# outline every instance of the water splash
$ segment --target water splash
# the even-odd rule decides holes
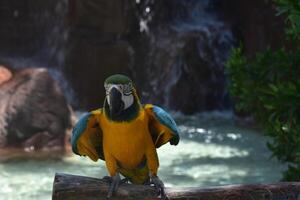
[[[174,0],[169,2],[165,12],[167,16],[168,21],[154,21],[149,31],[149,49],[145,57],[146,76],[149,82],[149,93],[155,95],[148,95],[145,99],[168,107],[177,110],[176,101],[173,97],[185,98],[179,97],[181,92],[176,93],[178,86],[187,82],[195,88],[192,92],[201,99],[207,99],[205,105],[210,101],[214,102],[212,106],[202,105],[207,109],[224,109],[228,108],[226,84],[226,79],[224,73],[224,64],[234,43],[234,38],[231,29],[222,20],[217,17],[217,12],[214,8],[214,1],[210,0],[199,1],[197,0],[188,0],[186,1]],[[202,72],[208,73],[205,78]],[[204,109],[194,108],[195,111]],[[186,55],[186,51],[190,51],[189,55]],[[193,51],[197,51],[192,55],[190,55]],[[194,50],[193,45],[196,47]],[[213,88],[208,90],[207,88]]]

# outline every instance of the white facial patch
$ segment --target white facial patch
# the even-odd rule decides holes
[[[124,104],[124,110],[130,107],[134,102],[134,97],[132,93],[132,91],[128,92],[128,85],[118,84],[109,84],[105,86],[106,92],[107,101],[110,107],[110,91],[114,88],[118,90],[122,95],[122,97],[121,98]]]
[[[122,94],[122,100],[124,103],[124,110],[128,108],[134,103],[134,99],[133,94],[126,95]]]

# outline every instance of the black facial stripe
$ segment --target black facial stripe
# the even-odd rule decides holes
[[[123,93],[124,96],[129,96],[133,93],[131,92],[129,93]]]

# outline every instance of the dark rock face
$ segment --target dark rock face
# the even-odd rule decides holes
[[[279,48],[283,45],[287,43],[284,36],[284,16],[278,16],[275,3],[272,1],[263,1],[257,0],[249,1],[229,0],[227,1],[217,0],[216,6],[217,6],[219,16],[224,19],[225,22],[231,26],[234,33],[237,39],[243,43],[245,52],[248,56],[252,56],[259,51],[262,51],[269,47],[273,49]]]
[[[276,10],[271,1],[246,1],[230,0],[226,1],[216,0],[171,0],[153,1],[143,0],[139,1],[123,0],[46,0],[39,2],[32,0],[17,1],[3,0],[0,4],[0,45],[7,48],[0,48],[0,56],[27,57],[32,60],[46,62],[38,65],[61,70],[74,90],[77,102],[72,102],[77,108],[90,110],[102,106],[104,95],[103,83],[106,77],[115,73],[123,73],[129,75],[135,82],[143,101],[152,103],[190,114],[201,111],[230,108],[226,86],[226,77],[224,73],[224,63],[228,57],[231,48],[241,41],[245,44],[245,52],[249,56],[268,47],[277,48],[283,43],[283,19],[276,16]]]
[[[30,68],[15,72],[12,79],[0,85],[0,148],[7,148],[12,147],[25,149],[27,151],[41,150],[46,151],[56,149],[65,150],[65,141],[72,125],[72,112],[66,101],[64,96],[58,86],[49,75],[46,69],[30,69]]]
[[[226,79],[224,73],[224,63],[228,56],[234,40],[228,26],[221,20],[217,18],[215,10],[211,8],[211,1],[178,1],[166,1],[161,5],[159,16],[152,21],[147,36],[134,47],[136,57],[140,59],[135,64],[133,71],[137,72],[134,77],[142,91],[142,99],[180,111],[189,114],[196,112],[217,109],[228,109],[226,85]]]
[[[229,108],[226,102],[225,76],[223,66],[224,62],[228,56],[233,40],[230,29],[219,19],[211,8],[212,1],[162,1],[158,2],[142,1],[136,4],[125,0],[122,5],[116,1],[101,1],[89,0],[72,1],[71,23],[65,71],[66,76],[71,82],[79,100],[80,107],[91,109],[102,106],[104,95],[103,83],[106,77],[114,73],[124,73],[132,77],[141,96],[143,102],[149,102],[187,113],[191,113],[208,110]]]
[[[63,62],[65,41],[67,37],[67,33],[65,27],[65,22],[67,10],[67,0],[45,0],[41,1],[29,0],[24,0],[20,1],[16,0],[0,0],[0,44],[2,48],[0,50],[0,57],[18,59],[22,58],[23,62],[30,59],[31,63],[39,63],[38,66],[45,66],[60,67],[61,63]]]
[[[116,73],[126,73],[128,70],[129,60],[130,58],[128,50],[128,44],[125,42],[117,42],[107,45],[97,45],[88,42],[84,39],[80,38],[74,39],[73,37],[70,44],[72,46],[68,51],[66,66],[64,70],[66,78],[70,81],[75,93],[75,95],[78,100],[79,108],[88,110],[97,108],[102,106],[105,95],[104,84],[104,80],[109,76]]]
[[[190,114],[194,112],[217,109],[227,109],[231,107],[226,86],[226,77],[224,73],[224,64],[229,55],[231,48],[242,42],[247,56],[252,56],[259,51],[262,51],[269,47],[275,49],[286,43],[284,40],[284,22],[282,16],[278,17],[276,7],[272,1],[249,1],[245,2],[236,0],[225,1],[217,0],[204,1],[190,0],[186,1],[174,0],[164,0],[166,1],[156,2],[159,6],[154,7],[154,16],[150,26],[149,40],[146,39],[135,46],[137,57],[142,57],[135,67],[136,75],[135,77],[144,92],[142,94],[145,99],[155,103],[165,105],[172,109],[181,111]],[[140,44],[147,44],[146,49],[149,51],[142,50],[146,46]],[[142,79],[138,78],[142,75]]]
[[[127,35],[131,20],[129,8],[131,3],[126,0],[121,2],[118,0],[69,0],[70,13],[69,24],[69,37],[67,45],[66,60],[64,71],[67,78],[71,83],[78,99],[79,107],[90,110],[102,106],[105,93],[103,84],[105,79],[109,76],[116,73],[128,73],[131,60],[130,49],[130,45],[124,37]]]

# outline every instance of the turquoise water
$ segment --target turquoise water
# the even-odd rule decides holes
[[[166,145],[158,149],[160,164],[159,175],[167,186],[199,186],[204,187],[230,184],[253,183],[267,183],[279,181],[281,172],[285,167],[276,161],[270,158],[270,153],[265,145],[267,138],[255,131],[242,128],[235,126],[231,113],[223,113],[213,112],[189,117],[180,115],[176,117],[181,133],[181,140],[178,146],[174,146]],[[77,156],[73,156],[60,159],[30,160],[25,159],[11,160],[0,164],[0,200],[31,200],[36,199],[41,200],[46,199],[51,200],[52,185],[55,172],[69,173],[87,176],[98,177],[103,177],[107,172],[102,161],[95,163],[86,158]]]

